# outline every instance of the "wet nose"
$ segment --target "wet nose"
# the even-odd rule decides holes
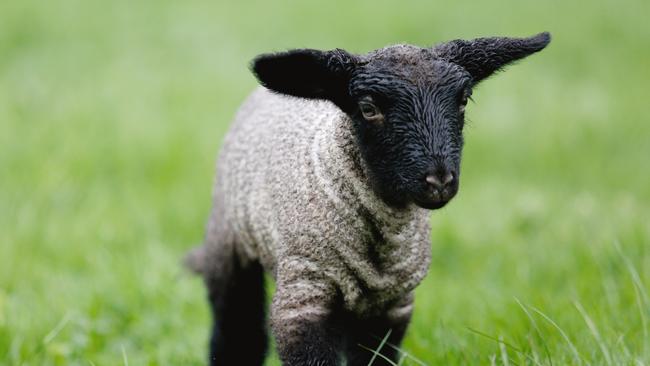
[[[450,186],[453,182],[455,178],[453,173],[449,171],[444,170],[441,170],[428,174],[425,179],[428,184],[436,191],[441,191]]]

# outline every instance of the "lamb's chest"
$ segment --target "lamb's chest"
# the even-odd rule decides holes
[[[370,315],[386,311],[409,296],[426,275],[430,264],[430,243],[426,234],[419,232],[410,232],[407,240],[378,243],[382,249],[371,258],[359,258],[355,261],[349,259],[353,256],[348,256],[346,261],[346,275],[339,284],[346,310],[359,314]]]

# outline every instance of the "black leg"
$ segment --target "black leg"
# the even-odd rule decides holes
[[[263,268],[257,263],[250,263],[244,266],[233,257],[228,261],[224,261],[220,267],[219,272],[206,277],[206,282],[213,314],[213,326],[210,347],[209,364],[214,366],[247,365],[263,365],[267,349],[267,339],[265,319],[265,296]]]
[[[385,314],[381,316],[350,322],[354,326],[347,327],[350,331],[346,344],[346,355],[349,366],[367,366],[374,357],[372,366],[391,365],[384,357],[390,359],[394,364],[398,363],[399,353],[394,347],[399,347],[406,332],[411,316],[412,306],[410,302],[409,303],[400,305],[394,307]],[[380,345],[385,336],[389,336],[383,346]],[[374,356],[375,351],[383,356]]]
[[[285,327],[281,326],[274,326],[274,333],[276,336],[279,356],[284,366],[308,366],[312,365],[325,366],[335,366],[340,365],[341,349],[342,342],[341,337],[337,330],[330,325],[326,320],[313,320],[309,321],[294,322],[290,325]]]
[[[272,302],[271,325],[276,342],[278,354],[284,366],[335,366],[340,365],[343,343],[341,328],[334,313],[332,305],[335,301],[336,291],[326,283],[311,282],[305,279],[315,277],[309,273],[290,273],[296,281],[287,283],[281,277],[278,282],[277,289]],[[288,276],[285,270],[282,274]]]

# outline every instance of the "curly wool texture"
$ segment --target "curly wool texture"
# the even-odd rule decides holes
[[[364,317],[391,309],[395,311],[411,306],[413,290],[426,274],[430,263],[429,211],[413,206],[398,210],[388,206],[372,192],[353,132],[353,121],[330,102],[304,99],[280,95],[259,87],[243,104],[224,142],[217,166],[217,175],[214,190],[214,203],[204,246],[194,260],[194,266],[207,277],[221,270],[226,263],[225,253],[234,253],[242,264],[258,260],[277,282],[272,308],[272,322],[286,326],[288,320],[307,320],[311,315],[321,316],[335,305]]]

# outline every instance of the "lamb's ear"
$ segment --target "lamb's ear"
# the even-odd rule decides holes
[[[481,81],[510,63],[523,58],[541,50],[549,44],[551,38],[549,32],[544,32],[528,38],[512,38],[500,37],[480,38],[472,40],[455,40],[435,46],[433,50],[437,56],[464,67],[473,77],[476,83]]]
[[[252,62],[251,69],[261,84],[267,88],[277,92],[294,96],[308,98],[327,99],[342,107],[349,98],[348,86],[351,74],[357,59],[352,55],[343,50],[339,49],[328,51],[322,51],[310,49],[299,49],[280,53],[264,54],[257,57]]]

